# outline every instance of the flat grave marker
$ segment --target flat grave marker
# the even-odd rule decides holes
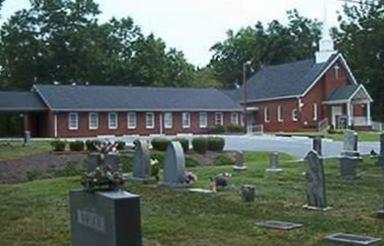
[[[332,245],[355,245],[353,246],[362,245],[377,245],[377,243],[381,241],[381,238],[377,238],[366,236],[357,235],[351,234],[340,233],[336,233],[328,236],[325,239],[325,241]]]
[[[289,222],[272,220],[269,220],[265,221],[256,223],[257,226],[262,227],[274,229],[283,230],[290,230],[300,228],[304,225],[302,224]]]

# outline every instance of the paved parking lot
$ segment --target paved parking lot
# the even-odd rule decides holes
[[[273,151],[284,152],[293,156],[299,159],[304,158],[307,153],[312,149],[312,139],[304,137],[279,137],[273,136],[266,135],[262,136],[225,136],[226,142],[226,150],[260,151]],[[340,155],[343,148],[343,142],[339,141],[334,141],[330,139],[323,139],[323,156],[328,157],[334,157]],[[372,149],[379,153],[379,142],[359,142],[358,148],[361,154],[369,154]]]
[[[270,135],[254,136],[243,135],[241,136],[228,136],[224,135],[226,142],[225,150],[259,151],[271,151],[284,152],[293,156],[299,159],[303,159],[312,148],[312,139],[305,137],[279,137]],[[338,156],[342,152],[343,146],[343,142],[339,141],[334,141],[330,139],[323,139],[323,156],[328,158]],[[379,142],[360,142],[358,147],[361,154],[369,154],[372,149],[379,153]],[[131,142],[138,137],[133,136],[123,140],[127,142]],[[191,139],[196,136],[185,135],[184,137]],[[146,140],[152,137],[144,137]],[[168,138],[174,138],[173,136]]]

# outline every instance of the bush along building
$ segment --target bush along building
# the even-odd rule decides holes
[[[372,99],[363,84],[358,84],[343,55],[334,51],[332,39],[324,37],[320,42],[315,58],[286,64],[265,67],[248,80],[246,90],[243,87],[233,91],[224,92],[240,104],[244,104],[244,95],[247,90],[246,108],[247,112],[247,125],[249,129],[256,125],[262,126],[265,131],[312,131],[322,130],[328,127],[341,128],[354,127],[364,129],[371,129],[371,107]]]
[[[355,127],[365,129],[371,129],[370,107],[372,98],[362,84],[358,84],[343,55],[334,51],[332,40],[328,37],[321,40],[315,58],[286,64],[265,67],[247,81],[246,91],[244,87],[234,90],[220,91],[215,89],[181,88],[168,88],[113,86],[44,85],[34,85],[30,92],[0,92],[0,112],[21,112],[24,116],[24,129],[30,131],[33,137],[95,137],[101,135],[128,135],[175,134],[182,133],[203,134],[222,129],[242,129],[237,127],[245,122],[247,129],[262,128],[268,132],[283,131],[312,131],[322,130],[328,127],[341,128]]]

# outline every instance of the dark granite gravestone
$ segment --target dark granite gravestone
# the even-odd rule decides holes
[[[361,159],[360,155],[358,151],[358,135],[356,131],[350,130],[345,131],[344,148],[341,157],[339,158],[340,170],[340,174],[342,178],[351,179],[356,178],[357,176],[357,171],[356,171],[358,164],[359,163]]]
[[[357,177],[357,167],[359,160],[359,158],[347,156],[343,156],[339,158],[340,170],[340,176],[346,179],[353,179]]]
[[[265,170],[269,173],[279,173],[283,171],[283,169],[279,167],[279,153],[277,152],[272,152],[270,156],[270,167],[267,169]]]
[[[243,201],[247,202],[251,202],[255,200],[255,186],[251,185],[243,185],[241,188],[241,194]]]
[[[131,246],[142,245],[140,205],[140,196],[132,194],[122,191],[88,192],[81,190],[72,190],[69,195],[70,205],[71,230],[72,246]]]
[[[185,159],[184,152],[181,145],[178,141],[174,141],[169,144],[167,149],[165,158],[164,177],[163,185],[171,187],[181,187],[186,186],[184,178],[185,170],[186,172],[185,165]]]
[[[237,171],[242,171],[247,169],[246,165],[245,167],[244,155],[242,151],[236,151],[235,154],[235,165],[233,167],[234,170]]]
[[[375,238],[373,237],[356,235],[352,234],[351,234],[338,233],[327,236],[324,240],[331,245],[351,245],[355,246],[362,245],[377,245],[377,243],[381,241],[381,238]]]
[[[286,230],[290,230],[302,227],[303,226],[302,224],[287,222],[281,221],[267,220],[269,221],[265,221],[261,222],[255,224],[260,227],[264,227],[273,229]]]
[[[329,209],[327,205],[324,169],[323,164],[323,159],[318,156],[317,152],[311,150],[305,158],[306,170],[305,176],[306,178],[306,187],[307,205],[305,205],[306,208],[320,210],[325,210]]]
[[[313,140],[313,150],[314,150],[319,154],[317,155],[322,156],[322,138],[320,137],[314,137]]]
[[[155,178],[151,176],[151,166],[150,153],[149,148],[147,142],[139,140],[136,140],[134,143],[135,145],[133,165],[133,171],[132,180],[135,181],[144,182],[142,183],[150,182],[154,182]]]

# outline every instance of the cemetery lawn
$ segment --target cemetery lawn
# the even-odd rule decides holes
[[[265,169],[268,165],[268,153],[246,153],[248,170],[240,173],[234,173],[231,166],[197,167],[189,169],[198,174],[199,180],[193,187],[207,188],[209,177],[224,171],[233,173],[231,180],[234,187],[217,194],[202,194],[179,191],[147,185],[143,186],[128,184],[128,191],[142,195],[141,206],[144,241],[146,245],[251,245],[320,245],[324,236],[338,232],[377,236],[383,236],[384,222],[376,219],[374,214],[383,200],[381,170],[369,159],[365,159],[358,169],[363,176],[359,179],[348,181],[339,178],[337,162],[330,160],[325,163],[326,183],[329,205],[334,208],[326,213],[306,210],[301,207],[305,202],[303,164],[292,162],[289,156],[281,155],[284,173],[272,176],[266,174]],[[70,178],[48,179],[13,185],[0,185],[0,245],[42,246],[69,245],[68,193],[70,189],[79,187],[79,176]],[[290,231],[273,230],[256,227],[255,223],[264,220],[281,220],[305,224],[303,228]],[[237,191],[241,184],[252,184],[256,186],[257,194],[256,201],[251,203],[242,202]]]
[[[6,141],[8,142],[3,141],[5,142],[0,142],[0,160],[3,159],[10,159],[15,158],[32,155],[33,154],[37,154],[45,152],[51,151],[52,147],[51,147],[49,142],[47,141],[37,141],[33,142],[31,146],[25,147],[22,145],[22,141]]]

